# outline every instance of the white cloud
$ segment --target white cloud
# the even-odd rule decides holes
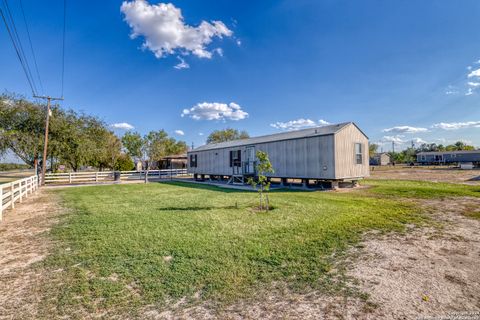
[[[134,126],[128,123],[124,122],[122,123],[115,123],[110,125],[110,127],[117,129],[124,130],[130,130],[134,129]]]
[[[468,85],[472,87],[478,87],[480,86],[480,82],[468,82]]]
[[[322,126],[330,124],[330,123],[324,120],[320,120],[316,122],[310,119],[306,119],[300,118],[300,119],[288,121],[286,122],[278,122],[270,124],[271,127],[278,129],[291,131],[292,130],[297,130],[305,128],[313,127]]]
[[[468,88],[467,93],[466,91],[465,95],[468,96],[473,94],[473,89],[472,88]]]
[[[394,142],[394,143],[398,144],[402,144],[406,141],[402,139],[405,137],[402,135],[396,135],[394,136],[383,136],[381,142],[388,143]]]
[[[412,141],[414,144],[424,144],[428,143],[427,141],[421,138],[417,137],[415,138],[413,138]]]
[[[201,132],[197,135],[202,136],[205,134]]]
[[[176,69],[186,69],[190,68],[190,65],[187,63],[186,63],[184,59],[179,56],[176,57],[178,58],[180,62],[176,65],[173,67]]]
[[[472,71],[468,74],[468,78],[476,77],[480,77],[480,68]]]
[[[132,29],[131,38],[144,37],[143,48],[150,50],[159,58],[178,52],[183,55],[192,54],[200,58],[212,58],[212,52],[207,49],[207,45],[211,43],[214,38],[230,37],[233,33],[222,21],[203,21],[196,27],[185,24],[181,10],[170,3],[149,4],[146,0],[134,0],[132,1],[124,1],[121,6],[120,10],[125,15],[124,19]]]
[[[223,49],[221,48],[215,48],[217,49],[212,50],[220,56],[223,57]]]
[[[386,133],[415,133],[426,132],[429,130],[426,128],[419,127],[405,126],[398,126],[394,127],[381,130]]]
[[[238,39],[237,39],[236,43],[239,47],[240,46],[242,45],[242,41]]]
[[[206,102],[202,102],[204,103],[199,103],[189,109],[184,109],[181,115],[182,117],[187,116],[195,120],[233,120],[235,121],[244,119],[248,117],[248,113],[242,110],[242,108],[237,104],[233,102],[229,103],[230,104],[213,102],[214,103]]]
[[[185,134],[183,130],[175,130],[175,132],[174,130],[175,134],[182,136],[186,135]]]
[[[447,130],[455,130],[467,128],[480,128],[480,121],[469,121],[467,122],[463,122],[443,123],[444,122],[438,123],[433,125],[432,128],[435,128]]]

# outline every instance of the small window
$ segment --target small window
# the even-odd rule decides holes
[[[230,167],[240,167],[241,165],[241,150],[234,150],[230,151]]]
[[[421,158],[422,161],[426,161],[426,156],[424,155],[422,155]]]
[[[362,144],[360,143],[355,143],[355,158],[356,164],[363,164],[363,151]]]
[[[194,155],[191,154],[190,157],[190,167],[197,167],[197,156],[196,154]]]

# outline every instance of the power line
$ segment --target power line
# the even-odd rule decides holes
[[[36,56],[34,52],[33,45],[32,43],[28,25],[23,5],[23,1],[21,0],[20,1],[20,5],[25,25],[29,43],[32,55],[34,62],[35,69],[37,74],[37,76],[42,92],[44,92],[43,83],[42,83],[38,67]]]
[[[66,0],[64,0],[64,10],[63,15],[64,13],[63,22],[63,36],[62,55],[62,66],[61,85],[61,96],[63,99],[64,93],[64,84],[65,64],[65,53],[66,25]]]
[[[7,9],[8,16],[10,20],[10,22],[13,28],[11,28],[13,31],[14,38],[16,39],[17,45],[19,47],[19,51],[22,57],[31,81],[33,85],[34,91],[34,93],[37,93],[37,90],[35,82],[33,77],[31,71],[29,64],[24,51],[20,37],[19,37],[15,22],[9,6],[8,4],[8,0],[3,0],[5,8]]]
[[[33,95],[35,95],[36,94],[34,88],[34,86],[31,79],[30,78],[24,62],[23,63],[22,57],[20,53],[16,43],[13,35],[10,29],[9,25],[2,9],[0,7],[0,15],[1,15],[12,43],[16,52],[18,58],[20,62],[26,76]]]

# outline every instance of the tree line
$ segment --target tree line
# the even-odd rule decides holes
[[[388,152],[391,158],[391,161],[395,161],[397,163],[407,163],[416,162],[416,155],[421,152],[451,151],[475,150],[475,147],[467,144],[461,141],[457,141],[457,142],[453,144],[447,145],[432,143],[428,144],[428,143],[421,144],[418,148],[410,147],[399,152]],[[370,156],[378,152],[379,145],[375,144],[369,144],[369,150]]]
[[[50,169],[55,172],[60,164],[74,171],[86,166],[94,167],[99,169],[130,170],[134,168],[134,160],[146,160],[157,161],[168,155],[183,153],[187,151],[187,143],[170,138],[164,130],[152,131],[142,137],[137,133],[126,133],[122,139],[116,136],[106,123],[97,117],[52,105],[49,129],[49,140],[47,154]],[[46,110],[46,106],[11,94],[2,94],[0,98],[0,157],[10,151],[32,168],[37,162],[40,167],[43,153]],[[139,148],[130,144],[131,137],[138,140]]]

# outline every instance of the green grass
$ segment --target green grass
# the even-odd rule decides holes
[[[408,198],[427,199],[434,198],[457,197],[461,196],[470,197],[480,197],[480,186],[466,185],[462,184],[442,183],[423,181],[388,180],[366,180],[365,184],[372,187],[368,192],[372,194],[383,196],[399,198]]]
[[[133,310],[148,304],[159,304],[200,294],[200,299],[223,303],[231,302],[238,298],[253,297],[258,290],[280,282],[295,290],[319,289],[324,290],[338,290],[339,286],[332,281],[335,274],[332,270],[339,258],[332,258],[332,254],[340,255],[350,246],[356,243],[364,232],[373,229],[382,231],[403,230],[405,224],[422,221],[413,206],[391,199],[385,199],[360,193],[298,192],[276,191],[270,195],[274,210],[267,213],[258,213],[251,209],[257,202],[257,193],[241,192],[179,183],[163,184],[151,183],[147,185],[119,185],[62,189],[58,191],[67,206],[73,209],[52,232],[59,244],[55,253],[46,260],[46,266],[52,270],[63,270],[58,276],[63,283],[53,290],[58,310],[65,312],[81,306],[93,310],[120,306]]]

